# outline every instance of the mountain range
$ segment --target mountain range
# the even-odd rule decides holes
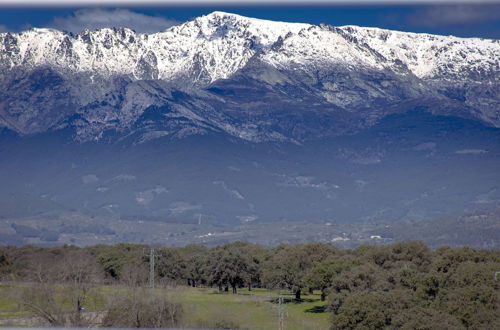
[[[398,32],[373,28],[320,26],[259,20],[221,12],[215,12],[159,33],[141,34],[125,28],[85,31],[76,35],[51,29],[34,29],[16,34],[0,33],[0,100],[0,124],[25,136],[71,126],[75,131],[75,139],[82,142],[100,139],[110,132],[136,135],[136,143],[167,135],[182,137],[188,135],[221,132],[253,142],[268,141],[284,141],[295,142],[355,132],[372,125],[388,114],[401,112],[420,106],[435,114],[452,115],[478,120],[489,126],[500,127],[499,65],[500,44],[498,40],[470,39]],[[145,119],[155,115],[155,120]]]
[[[340,27],[268,21],[221,12],[214,12],[158,33],[144,34],[125,28],[107,28],[75,34],[58,30],[36,28],[18,33],[0,33],[0,182],[0,215],[7,219],[63,210],[74,210],[117,219],[143,219],[184,223],[203,221],[228,224],[264,221],[391,221],[429,219],[447,214],[500,207],[500,41],[411,33],[353,26]]]

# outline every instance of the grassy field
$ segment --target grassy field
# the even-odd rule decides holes
[[[181,326],[188,328],[237,328],[276,329],[278,325],[278,309],[277,298],[281,296],[284,300],[284,325],[286,329],[327,329],[330,312],[324,312],[325,303],[320,301],[319,294],[303,295],[303,301],[298,303],[293,300],[293,295],[284,291],[273,291],[262,289],[241,289],[238,294],[226,293],[218,293],[215,288],[195,288],[178,286],[174,288],[157,289],[157,291],[163,291],[175,301],[181,303],[184,309],[184,315]],[[28,317],[27,313],[22,311],[16,299],[16,291],[22,290],[21,287],[10,284],[0,284],[0,320]],[[106,286],[99,289],[100,293],[106,297],[124,289],[114,286]]]
[[[325,303],[320,301],[319,294],[303,295],[303,302],[298,303],[294,302],[292,294],[283,292],[271,291],[263,289],[254,289],[250,291],[243,289],[237,294],[225,293],[217,293],[215,289],[205,288],[181,288],[179,300],[183,302],[186,310],[186,315],[184,323],[186,327],[201,327],[230,326],[243,328],[276,329],[278,325],[278,310],[277,297],[284,297],[285,329],[328,329],[328,321],[329,313],[324,312]]]
[[[19,287],[17,286],[0,284],[0,320],[2,319],[17,318],[27,316],[27,314],[20,310],[18,302],[16,300],[16,292]]]

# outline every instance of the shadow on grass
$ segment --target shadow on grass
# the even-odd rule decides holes
[[[283,298],[283,303],[286,304],[292,303],[296,304],[305,303],[309,303],[317,301],[316,299],[312,299],[308,298],[303,299],[287,298]],[[272,298],[270,301],[275,304],[278,304],[279,302],[278,298]]]
[[[259,296],[252,293],[239,292],[239,291],[236,293],[231,292],[233,291],[218,291],[214,290],[214,291],[208,293],[208,294],[219,295],[237,296]]]
[[[322,313],[326,312],[326,306],[322,305],[324,306],[315,306],[304,311],[307,313]]]

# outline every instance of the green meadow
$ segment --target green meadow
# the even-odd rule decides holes
[[[319,293],[303,295],[303,302],[295,302],[293,295],[287,292],[272,291],[264,289],[254,289],[250,291],[243,289],[237,294],[225,293],[218,293],[216,289],[206,288],[181,288],[180,293],[180,299],[185,307],[185,319],[183,323],[188,327],[215,327],[213,326],[265,329],[277,329],[279,320],[278,313],[278,297],[283,297],[284,325],[286,329],[328,329],[328,319],[331,314],[324,311],[326,303],[320,301]]]
[[[218,292],[216,288],[203,287],[197,288],[179,286],[154,289],[156,294],[165,295],[171,300],[181,304],[184,312],[180,324],[183,328],[230,328],[263,329],[277,329],[279,320],[278,311],[279,307],[278,298],[282,297],[283,322],[286,329],[328,329],[328,321],[331,314],[325,311],[326,302],[321,302],[319,291],[312,294],[304,294],[301,302],[296,302],[291,292],[254,288],[250,291],[242,287],[236,295],[229,292]],[[15,325],[19,319],[30,317],[29,313],[23,311],[18,299],[20,292],[29,286],[2,284],[0,288],[0,325]],[[104,298],[108,297],[112,299],[115,294],[129,289],[119,286],[103,286],[98,289],[99,295]],[[65,292],[62,287],[59,291],[62,296]],[[96,311],[94,307],[89,307],[88,311]],[[99,308],[102,304],[90,304]],[[150,295],[150,290],[145,292]]]

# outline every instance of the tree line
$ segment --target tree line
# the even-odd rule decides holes
[[[495,272],[500,270],[500,251],[478,250],[466,247],[462,248],[441,247],[433,251],[420,241],[408,241],[385,246],[361,246],[352,250],[341,250],[331,245],[320,243],[281,245],[271,249],[244,242],[236,242],[210,248],[199,245],[189,245],[182,247],[156,247],[155,278],[159,284],[213,287],[220,292],[229,292],[236,294],[241,290],[251,290],[255,287],[288,290],[299,303],[304,292],[319,291],[331,315],[331,329],[377,329],[386,328],[419,329],[500,329],[500,278],[494,279]],[[149,247],[144,245],[119,244],[90,246],[81,248],[69,245],[49,248],[30,246],[0,248],[0,275],[2,280],[45,283],[67,283],[80,289],[73,303],[78,312],[91,284],[121,284],[138,288],[147,286],[149,274]],[[175,326],[175,315],[180,314],[180,307],[170,304],[165,307],[171,318],[157,324]],[[126,313],[127,316],[136,315],[133,322],[139,320],[140,307],[135,313]],[[113,309],[116,315],[124,307]],[[115,319],[124,321],[123,315]],[[142,323],[150,327],[156,324]],[[128,323],[120,326],[132,326]]]

